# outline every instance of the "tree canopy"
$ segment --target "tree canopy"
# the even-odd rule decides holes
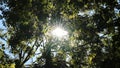
[[[120,45],[119,47],[120,41],[120,9],[120,2],[117,0],[1,0],[0,2],[0,19],[4,20],[4,22],[0,22],[1,23],[6,27],[6,32],[2,31],[5,29],[0,28],[0,38],[6,41],[6,45],[5,43],[0,43],[0,65],[9,64],[9,63],[13,64],[14,63],[15,64],[15,68],[20,68],[24,67],[25,63],[31,59],[32,58],[36,58],[35,61],[31,62],[31,66],[34,68],[119,68],[120,66]],[[50,34],[51,32],[55,27],[61,27],[66,30],[68,31],[68,36],[59,40],[58,37],[55,37]],[[14,57],[15,58],[10,58],[2,57],[10,54],[6,54],[5,50],[6,46],[10,52]],[[3,59],[10,60],[8,61],[3,61]],[[1,5],[4,5],[4,7],[2,6]]]

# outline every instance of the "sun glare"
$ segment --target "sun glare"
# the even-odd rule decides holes
[[[64,30],[61,28],[58,27],[56,28],[52,31],[52,35],[55,36],[59,37],[60,38],[64,37],[64,36],[68,35],[68,32]]]

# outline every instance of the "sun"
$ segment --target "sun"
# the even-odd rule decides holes
[[[63,29],[59,27],[57,27],[52,31],[52,35],[57,37],[61,38],[68,35],[68,32]]]

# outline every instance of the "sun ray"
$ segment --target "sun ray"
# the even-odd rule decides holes
[[[52,31],[52,35],[57,37],[61,38],[69,34],[68,33],[68,32],[63,29],[59,27],[57,27]]]

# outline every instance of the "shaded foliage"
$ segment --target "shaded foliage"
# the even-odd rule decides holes
[[[7,11],[3,11],[3,17],[4,19],[5,17],[9,35],[7,39],[9,44],[7,44],[11,47],[11,51],[13,54],[18,56],[16,60],[14,61],[16,65],[16,68],[22,67],[30,58],[36,55],[36,51],[39,50],[41,55],[37,56],[36,64],[33,63],[34,67],[35,68],[39,67],[42,68],[77,68],[119,68],[120,66],[120,57],[120,45],[119,47],[120,42],[119,37],[120,39],[120,11],[119,6],[120,4],[116,1],[118,0],[105,0],[107,1],[99,0],[49,0],[10,0],[4,2],[8,4],[9,10]],[[69,34],[69,35],[68,39],[64,39],[60,40],[54,37],[51,37],[49,33],[52,29],[51,26],[55,26],[60,24],[62,25],[68,30]]]

